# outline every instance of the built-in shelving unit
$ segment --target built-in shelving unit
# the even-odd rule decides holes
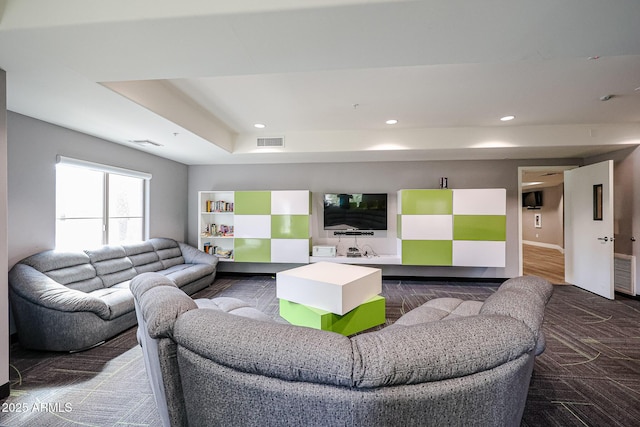
[[[305,189],[292,191],[199,191],[199,249],[219,256],[221,260],[240,262],[305,263],[309,262],[311,235],[311,193]]]
[[[234,217],[234,191],[201,191],[198,198],[199,214],[199,221],[198,228],[199,232],[198,241],[198,248],[203,251],[208,253],[217,255],[221,261],[228,261],[233,260],[235,230]]]

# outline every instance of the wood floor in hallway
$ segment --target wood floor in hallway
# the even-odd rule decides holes
[[[558,250],[550,248],[546,248],[527,244],[523,244],[523,274],[528,275],[534,275],[542,277],[554,284],[566,284],[564,279],[565,275],[564,264],[564,254]]]

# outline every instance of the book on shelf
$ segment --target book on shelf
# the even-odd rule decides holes
[[[202,251],[208,254],[216,256],[220,258],[231,259],[233,255],[233,250],[224,248],[219,246],[213,245],[209,242],[205,242],[202,246]]]
[[[234,208],[234,202],[226,202],[221,200],[219,201],[207,200],[205,208],[206,212],[233,212]]]

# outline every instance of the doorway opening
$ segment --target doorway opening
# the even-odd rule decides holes
[[[543,167],[519,167],[518,204],[519,208],[520,274],[540,276],[555,284],[565,284],[564,233],[564,171],[577,166],[545,166]]]

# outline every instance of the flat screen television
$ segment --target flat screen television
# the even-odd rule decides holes
[[[324,195],[324,230],[387,230],[387,193],[328,193]]]
[[[537,208],[543,205],[543,191],[532,191],[530,192],[524,192],[522,195],[522,206],[530,208]]]

